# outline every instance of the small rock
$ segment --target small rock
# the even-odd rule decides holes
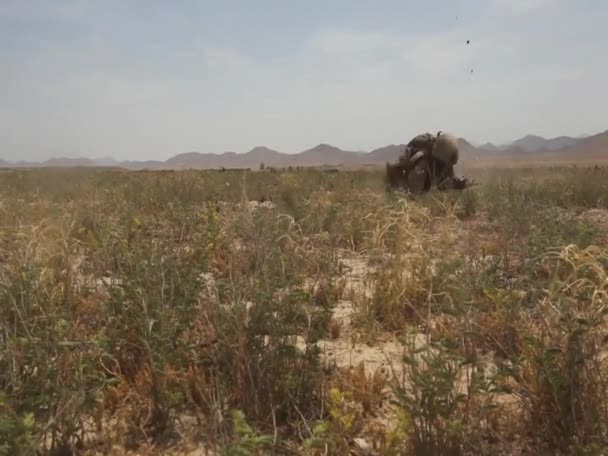
[[[365,456],[374,454],[373,453],[373,449],[371,445],[365,439],[361,438],[354,438],[354,443],[359,453],[360,454]]]
[[[273,209],[277,206],[271,201],[267,200],[263,202],[261,202],[253,200],[248,203],[250,209],[253,210],[261,208],[268,209]]]
[[[268,200],[261,203],[260,206],[261,207],[269,209],[273,209],[277,206],[271,201]]]

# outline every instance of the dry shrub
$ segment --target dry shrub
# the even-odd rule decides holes
[[[404,430],[407,434],[408,454],[424,455],[433,454],[445,454],[454,455],[486,453],[492,442],[492,436],[495,432],[493,424],[496,416],[493,383],[483,364],[475,360],[463,358],[450,346],[443,343],[427,344],[414,335],[408,335],[403,341],[405,351],[403,373],[395,378],[393,385],[395,396],[394,403],[402,415],[405,422]]]
[[[375,217],[376,225],[369,233],[369,237],[375,268],[369,275],[371,294],[362,293],[354,297],[355,320],[368,326],[370,322],[377,322],[383,328],[390,331],[401,331],[409,324],[428,323],[429,312],[433,301],[433,277],[435,272],[433,255],[440,246],[436,242],[434,246],[430,229],[431,218],[427,209],[415,203],[400,199],[397,208],[388,207],[378,211]]]
[[[343,392],[348,392],[352,394],[352,399],[361,405],[363,416],[372,415],[376,413],[386,400],[388,381],[387,373],[380,369],[370,373],[366,372],[364,363],[362,361],[358,366],[340,369],[334,376],[331,382],[332,386],[337,388]]]
[[[332,318],[329,325],[329,331],[331,339],[334,340],[339,339],[341,334],[342,328],[341,323],[337,320],[334,318]]]
[[[534,430],[534,434],[543,436],[540,443],[555,448],[569,448],[580,450],[594,446],[607,447],[608,443],[608,367],[606,346],[608,323],[608,251],[597,246],[584,249],[571,245],[559,251],[547,255],[545,261],[552,273],[550,283],[545,297],[537,306],[534,312],[526,315],[524,334],[525,342],[521,344],[521,356],[513,366],[512,377],[516,385],[515,391],[520,399],[530,430]]]

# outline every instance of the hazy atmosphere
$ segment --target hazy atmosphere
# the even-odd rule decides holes
[[[365,150],[392,143],[403,143],[420,131],[450,130],[472,141],[501,143],[532,133],[547,136],[593,134],[605,129],[608,92],[604,88],[608,62],[604,48],[608,40],[608,3],[600,0],[404,1],[219,1],[58,1],[0,0],[0,158],[7,160],[42,160],[55,156],[112,157],[122,160],[164,159],[182,152],[244,152],[259,144],[286,152],[297,152],[323,142],[349,150]]]
[[[335,456],[608,455],[608,56],[608,0],[314,0],[299,2],[288,0],[0,0],[0,456]]]

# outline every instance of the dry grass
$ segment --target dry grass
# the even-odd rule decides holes
[[[356,170],[333,173],[311,170],[136,172],[101,170],[17,170],[0,173],[0,454],[185,454],[198,448],[221,454],[401,454],[602,454],[608,450],[607,309],[608,174],[605,168],[553,168],[474,170],[479,185],[463,192],[435,193],[415,197],[385,191],[379,170]]]

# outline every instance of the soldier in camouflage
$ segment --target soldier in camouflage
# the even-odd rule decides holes
[[[405,152],[399,159],[396,165],[387,164],[387,180],[391,186],[402,186],[414,193],[429,191],[433,185],[442,190],[450,188],[463,189],[466,185],[466,180],[454,177],[454,169],[459,155],[457,139],[451,135],[440,132],[436,135],[426,133],[418,135],[407,144]]]

